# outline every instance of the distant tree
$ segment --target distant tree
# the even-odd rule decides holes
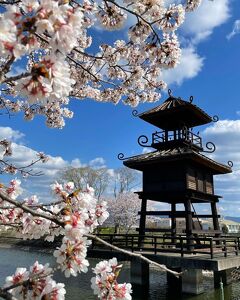
[[[228,234],[229,232],[228,228],[226,224],[223,224],[222,228],[222,232],[225,234]]]
[[[87,185],[93,187],[95,191],[95,195],[98,199],[102,196],[106,189],[109,183],[110,177],[110,175],[107,168],[98,168],[96,169],[89,166],[85,166],[87,167],[73,168],[68,168],[63,170],[60,174],[61,179],[65,181],[69,181],[73,182],[76,188],[81,190],[86,189]]]
[[[125,192],[129,192],[131,191],[139,185],[140,185],[140,176],[138,172],[129,168],[125,167],[124,167],[117,169],[115,172],[114,194],[114,195],[116,199],[118,195]]]
[[[126,192],[128,193],[120,193],[117,197],[112,199],[108,201],[108,209],[110,217],[109,216],[108,223],[114,225],[115,229],[115,233],[117,233],[122,227],[126,233],[128,233],[130,229],[134,226],[138,224],[139,217],[138,214],[139,209],[140,211],[141,202],[137,195],[131,192]]]

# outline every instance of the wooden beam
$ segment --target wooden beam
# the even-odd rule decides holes
[[[211,235],[216,234],[220,234],[223,232],[220,230],[192,230],[192,233],[195,234],[213,234]]]
[[[141,211],[137,213],[140,215],[145,214],[145,215],[156,216],[168,216],[177,217],[175,218],[180,217],[185,217],[186,214],[185,211],[175,211],[177,212],[171,211],[147,211],[142,213]]]
[[[172,230],[171,229],[161,228],[145,228],[144,231],[147,232],[171,232]],[[135,228],[137,229],[135,230],[140,232],[140,228]]]
[[[203,214],[205,215],[201,214],[197,214],[195,215],[194,213],[193,218],[210,218],[214,217],[210,214],[209,215]],[[222,217],[220,215],[216,215],[217,219],[218,218]]]

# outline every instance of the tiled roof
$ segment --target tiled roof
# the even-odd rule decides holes
[[[171,96],[164,102],[160,105],[145,112],[139,114],[138,117],[160,128],[167,129],[175,129],[181,127],[181,124],[184,124],[189,127],[192,127],[206,124],[211,122],[212,118],[205,112],[197,106],[187,101],[183,100],[179,98],[175,98]]]
[[[196,105],[189,102],[181,99],[182,98],[176,98],[171,96],[160,105],[141,114],[139,114],[139,118],[140,117],[144,115],[147,115],[161,111],[165,111],[171,109],[178,108],[186,106],[191,107],[197,110],[203,114],[211,120],[212,119],[206,112],[201,109]]]
[[[176,158],[180,160],[188,158],[194,160],[200,161],[200,163],[208,167],[217,171],[216,174],[220,174],[231,173],[232,171],[230,167],[223,164],[219,163],[200,153],[186,147],[179,147],[165,150],[159,150],[152,152],[135,156],[129,158],[124,161],[124,165],[125,165],[131,168],[142,169],[138,168],[144,165],[158,162],[171,160]]]

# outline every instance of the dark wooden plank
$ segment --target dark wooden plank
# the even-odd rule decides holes
[[[159,228],[145,228],[145,232],[171,232],[171,229]],[[139,231],[139,228],[136,228],[136,231]]]
[[[220,234],[223,232],[220,230],[192,230],[192,233],[195,234]]]
[[[212,218],[212,216],[210,213],[209,215],[203,214],[199,214],[195,215],[194,213],[193,218]],[[220,215],[215,216],[218,218],[220,218]]]
[[[170,216],[174,217],[178,218],[176,217],[181,217],[181,218],[186,216],[186,212],[184,211],[175,211],[177,212],[169,211],[151,211],[143,212],[139,211],[138,213],[139,215],[146,214],[144,215],[149,215],[158,216],[156,215],[163,216]]]

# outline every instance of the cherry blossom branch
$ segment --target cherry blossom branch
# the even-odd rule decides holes
[[[33,216],[44,218],[48,220],[53,222],[58,225],[64,227],[64,222],[61,221],[55,217],[45,214],[38,212],[32,209],[16,200],[13,199],[5,194],[4,192],[0,191],[0,198],[5,201],[12,204],[17,207],[22,209],[24,211],[31,214]]]
[[[9,60],[5,63],[1,69],[0,73],[0,77],[1,79],[5,73],[9,72],[10,68],[13,63],[15,59],[14,55],[13,57],[12,55]],[[1,81],[1,80],[0,78],[0,83]]]
[[[18,227],[22,225],[19,223],[20,224],[16,223],[1,223],[0,221],[0,226],[5,226]]]
[[[147,258],[140,254],[131,252],[110,244],[99,237],[95,235],[88,233],[90,234],[85,234],[86,237],[96,240],[105,245],[115,250],[119,251],[123,253],[131,256],[136,257],[152,265],[153,265],[157,266],[163,270],[171,273],[177,276],[181,275],[180,274],[169,269],[165,266],[157,263]],[[43,213],[37,212],[36,211],[17,201],[12,199],[2,192],[0,190],[0,198],[20,208],[24,211],[30,213],[31,215],[47,219],[60,226],[63,227],[65,226],[64,222],[57,219],[56,217],[47,215]]]
[[[3,291],[0,287],[0,297],[7,300],[13,300],[14,298],[12,294],[7,291]]]
[[[4,292],[8,291],[15,288],[23,285],[24,286],[25,286],[35,280],[37,280],[48,277],[49,276],[53,275],[54,271],[57,271],[53,269],[52,270],[52,271],[48,273],[43,275],[37,274],[31,277],[27,280],[23,281],[17,283],[4,288],[1,290]]]
[[[151,23],[149,22],[143,17],[139,14],[130,9],[127,8],[115,2],[115,0],[107,0],[104,2],[109,2],[123,10],[137,17],[138,21],[140,19],[151,28],[151,30],[154,34],[156,36],[157,40],[159,43],[160,45],[161,41],[161,40],[158,34],[154,28],[153,27]]]
[[[11,82],[24,78],[28,77],[32,74],[30,72],[26,72],[15,76],[8,77],[3,80],[0,83],[7,83]]]
[[[26,175],[33,176],[40,176],[44,174],[44,173],[40,171],[38,172],[33,173],[32,171],[33,171],[32,169],[28,170],[25,169],[29,168],[34,165],[38,162],[42,160],[40,159],[39,159],[26,166],[20,167],[15,166],[11,164],[6,161],[2,160],[0,160],[0,164],[1,164],[7,167],[3,169],[0,169],[0,174],[7,173],[13,173],[13,174],[17,171],[18,171],[24,176],[28,176]],[[6,170],[7,168],[7,172]]]
[[[32,299],[32,293],[35,299],[40,299],[47,298],[52,299],[52,295],[56,300],[64,298],[58,298],[58,294],[65,294],[64,284],[57,285],[55,281],[52,278],[52,276],[56,270],[56,268],[49,268],[47,263],[44,267],[36,261],[33,266],[31,266],[29,272],[24,268],[17,269],[14,275],[7,277],[5,287],[0,288],[0,296],[4,299],[19,299],[20,296],[27,299]]]
[[[106,81],[97,77],[95,73],[94,75],[90,70],[86,68],[80,63],[72,57],[70,56],[72,55],[67,55],[67,59],[74,63],[75,64],[79,67],[85,72],[91,76],[89,77],[93,77],[96,82],[100,82],[108,84],[115,86],[118,86],[114,83],[109,81]],[[40,35],[36,33],[35,34],[36,36],[42,40],[47,43],[49,43],[49,41]],[[88,56],[87,54],[86,56]]]

